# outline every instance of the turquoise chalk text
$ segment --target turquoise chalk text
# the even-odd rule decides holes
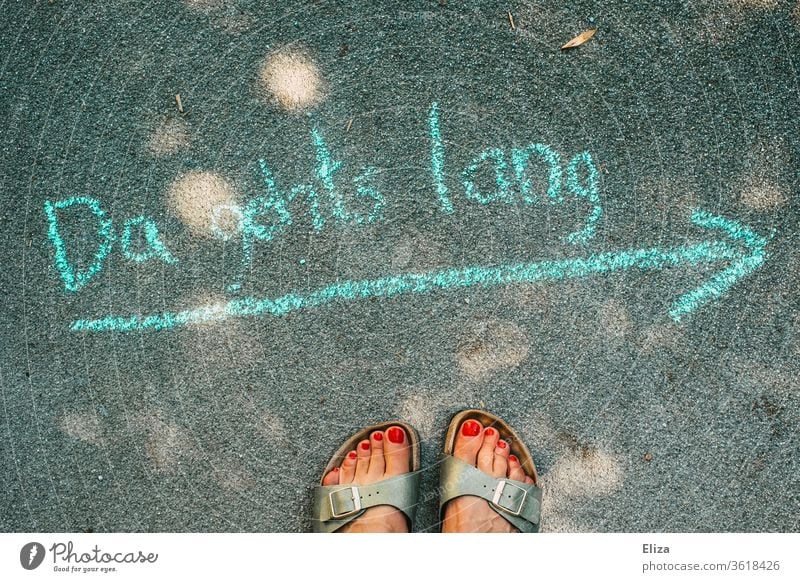
[[[588,250],[604,217],[601,193],[601,179],[593,154],[583,149],[567,158],[548,145],[534,141],[508,150],[494,144],[467,155],[463,167],[448,169],[454,163],[447,155],[444,136],[448,129],[436,101],[428,108],[427,125],[430,167],[428,201],[437,213],[452,215],[481,205],[568,206],[579,210],[580,227],[562,235],[561,240],[583,256],[441,269],[428,272],[399,274],[371,279],[338,281],[310,290],[295,290],[276,297],[259,297],[258,292],[243,291],[255,257],[286,231],[310,223],[309,235],[321,235],[329,230],[382,224],[392,206],[383,192],[382,169],[369,165],[353,168],[335,155],[336,145],[317,124],[309,128],[310,150],[307,178],[296,184],[285,184],[266,158],[257,160],[257,193],[240,204],[224,204],[210,210],[210,235],[238,250],[226,290],[235,296],[221,305],[145,315],[116,315],[72,321],[71,330],[85,332],[163,330],[189,324],[263,315],[283,316],[291,312],[361,299],[545,281],[556,282],[637,270],[648,271],[713,264],[715,273],[694,288],[676,297],[667,313],[676,323],[729,292],[731,288],[762,265],[767,258],[767,240],[736,220],[695,209],[691,216],[691,223],[713,237],[690,244],[597,252]],[[69,294],[79,291],[99,275],[114,247],[128,261],[142,265],[153,261],[175,267],[181,263],[162,238],[155,220],[144,213],[124,220],[119,233],[98,198],[77,196],[43,203],[48,237],[53,249],[54,267]],[[69,248],[64,221],[82,217],[81,225],[92,224],[91,248]],[[223,211],[234,218],[235,227],[219,225]]]
[[[101,272],[117,238],[112,221],[108,216],[98,199],[84,196],[77,196],[57,201],[44,200],[44,212],[47,223],[47,234],[53,248],[55,266],[68,292],[76,292]],[[122,255],[130,261],[139,263],[158,258],[165,263],[173,264],[178,261],[168,250],[160,238],[157,226],[151,218],[142,215],[125,221],[119,242]],[[89,263],[84,269],[79,269],[75,264],[75,260],[69,252],[62,231],[63,214],[67,211],[75,212],[82,209],[88,210],[94,217],[97,227],[95,231],[96,239],[96,247]],[[144,243],[134,247],[133,238],[135,232],[144,235]]]

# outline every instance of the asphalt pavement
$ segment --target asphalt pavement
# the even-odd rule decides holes
[[[448,420],[460,409],[477,406],[500,415],[519,431],[533,453],[544,485],[543,531],[797,531],[800,527],[800,344],[798,222],[800,3],[780,0],[551,2],[159,0],[0,2],[0,289],[0,531],[308,531],[312,489],[332,452],[359,427],[397,417],[415,425],[422,438],[424,499],[415,530],[437,531],[437,462]],[[589,29],[596,33],[577,48],[560,47]]]

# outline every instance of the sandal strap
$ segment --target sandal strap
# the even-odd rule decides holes
[[[315,487],[312,517],[313,531],[330,533],[335,531],[362,515],[366,509],[380,505],[389,505],[404,513],[412,525],[416,514],[421,471],[415,471],[366,485],[339,485]]]
[[[522,532],[531,533],[538,531],[541,517],[542,488],[532,484],[504,478],[494,478],[462,460],[447,454],[442,460],[440,467],[440,514],[443,515],[445,505],[453,499],[466,495],[475,496],[486,500],[492,509]]]

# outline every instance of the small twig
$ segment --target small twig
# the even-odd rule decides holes
[[[179,113],[183,114],[184,112],[182,101],[180,94],[176,94],[175,97],[176,102]]]
[[[346,129],[346,133],[349,132],[353,123],[354,118],[350,118],[347,124]]]
[[[515,24],[513,17],[513,16],[509,10],[508,13],[508,17],[512,31],[516,29]]]

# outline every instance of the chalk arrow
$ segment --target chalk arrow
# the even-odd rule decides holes
[[[723,232],[727,240],[707,241],[672,247],[657,247],[606,252],[585,257],[494,266],[476,266],[448,269],[426,273],[411,273],[366,280],[353,280],[334,283],[311,292],[286,294],[276,298],[241,298],[213,306],[205,306],[178,312],[167,312],[144,316],[110,316],[99,319],[74,321],[71,326],[72,331],[121,331],[169,329],[183,325],[223,320],[234,317],[249,317],[267,314],[282,316],[290,312],[320,306],[340,300],[354,300],[371,297],[390,297],[405,293],[422,293],[455,288],[484,287],[525,282],[558,281],[633,269],[656,270],[685,265],[728,263],[726,268],[698,287],[680,296],[672,305],[669,314],[673,320],[680,321],[704,305],[720,297],[742,278],[750,274],[765,261],[767,240],[739,223],[698,209],[692,212],[691,222],[710,230]]]
[[[679,297],[673,304],[669,312],[670,317],[676,321],[680,321],[684,317],[707,303],[720,297],[741,279],[754,271],[762,265],[766,258],[766,250],[767,239],[758,235],[748,228],[735,221],[711,214],[699,209],[695,209],[692,214],[692,222],[705,228],[723,231],[732,242],[739,242],[745,250],[734,249],[735,256],[728,267],[695,289]]]

